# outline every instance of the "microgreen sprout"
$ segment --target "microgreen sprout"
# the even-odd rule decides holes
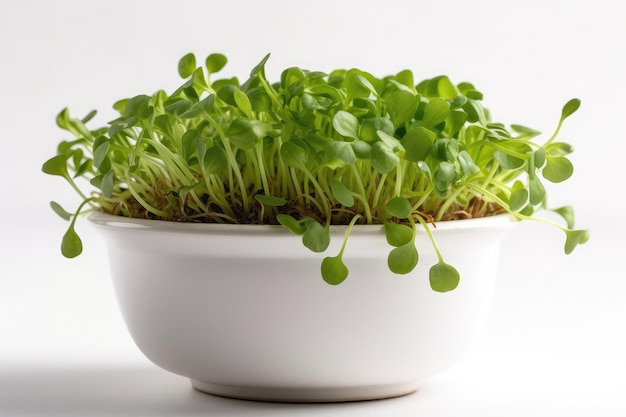
[[[97,210],[121,216],[174,221],[237,224],[279,224],[302,237],[303,244],[314,252],[325,252],[330,243],[330,225],[349,225],[339,255],[322,260],[321,275],[329,284],[339,284],[349,276],[342,257],[352,226],[360,224],[382,224],[389,245],[388,268],[396,274],[409,274],[419,262],[416,233],[425,228],[439,260],[430,270],[430,284],[434,291],[444,292],[457,288],[460,273],[444,261],[429,226],[438,222],[488,216],[507,212],[518,220],[534,220],[551,224],[564,232],[566,254],[588,239],[588,231],[574,228],[573,213],[569,206],[552,210],[564,219],[565,225],[535,216],[535,210],[547,208],[545,182],[560,183],[571,177],[574,168],[568,157],[573,147],[556,139],[564,121],[581,106],[578,98],[566,102],[554,133],[543,145],[535,141],[540,132],[521,125],[506,126],[490,121],[490,113],[481,105],[482,95],[471,83],[453,84],[446,75],[415,83],[411,70],[380,78],[359,69],[320,72],[291,67],[283,71],[278,82],[270,83],[265,74],[266,55],[242,84],[237,78],[214,79],[228,61],[223,54],[210,54],[201,67],[191,52],[178,61],[178,73],[185,81],[171,93],[162,90],[119,100],[113,106],[119,115],[102,128],[87,128],[96,111],[80,119],[72,117],[66,108],[56,118],[57,124],[74,137],[59,144],[57,154],[43,164],[43,172],[64,178],[83,200],[73,214],[54,202],[51,208],[71,224],[62,241],[62,254],[71,258],[81,253],[82,245],[74,227],[80,213]]]

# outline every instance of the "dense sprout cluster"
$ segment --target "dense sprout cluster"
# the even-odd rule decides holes
[[[444,75],[416,83],[409,69],[381,79],[358,69],[315,72],[293,67],[283,71],[279,82],[271,84],[264,75],[267,56],[251,71],[249,79],[242,83],[236,78],[211,79],[226,63],[225,55],[211,54],[203,66],[197,66],[193,53],[181,58],[177,70],[186,82],[169,94],[163,90],[118,101],[114,106],[120,116],[104,127],[91,130],[85,126],[95,111],[79,121],[64,110],[57,116],[57,124],[76,138],[59,144],[58,154],[43,165],[44,172],[65,177],[84,201],[72,215],[53,202],[55,211],[71,222],[61,248],[66,257],[77,256],[83,248],[73,226],[78,213],[95,209],[128,217],[195,222],[280,224],[303,236],[304,245],[320,253],[328,247],[330,225],[383,224],[388,241],[393,247],[388,257],[391,271],[402,274],[412,271],[419,259],[414,243],[418,223],[423,225],[434,244],[428,223],[487,216],[507,211],[518,219],[531,219],[536,208],[545,208],[546,195],[542,180],[558,183],[570,178],[574,168],[567,156],[572,146],[554,140],[564,119],[576,111],[580,103],[576,98],[565,104],[555,134],[542,144],[532,141],[540,132],[520,125],[506,126],[491,121],[488,111],[481,105],[482,94],[470,83],[454,84]],[[439,263],[431,268],[431,286],[440,292],[455,288],[460,277],[454,268],[444,263],[438,249]],[[555,225],[566,233],[566,253],[587,239],[587,231],[574,229],[570,207],[554,210],[563,216],[568,226]],[[324,259],[322,275],[328,283],[341,283],[349,274],[340,255]],[[75,179],[88,179],[93,191],[85,194]]]

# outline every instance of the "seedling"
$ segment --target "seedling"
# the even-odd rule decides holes
[[[416,83],[409,69],[381,79],[360,69],[336,70],[326,73],[287,67],[277,83],[271,83],[265,76],[266,55],[243,84],[236,78],[213,79],[228,61],[224,55],[212,53],[200,67],[192,53],[180,59],[177,70],[185,82],[171,94],[162,90],[121,100],[112,105],[120,115],[103,127],[92,129],[86,126],[96,111],[81,119],[71,117],[66,108],[56,118],[59,127],[70,132],[74,138],[60,143],[57,154],[42,165],[45,173],[63,177],[83,200],[72,214],[53,201],[52,209],[71,224],[62,241],[62,254],[70,258],[81,254],[82,244],[74,229],[78,214],[98,210],[121,216],[174,221],[243,224],[280,224],[302,237],[303,244],[315,252],[325,252],[330,242],[330,225],[349,225],[340,253],[324,259],[320,268],[324,281],[336,285],[348,278],[348,269],[341,259],[352,227],[357,224],[382,224],[391,249],[387,260],[391,272],[409,274],[420,260],[414,240],[421,224],[434,246],[439,261],[430,269],[430,285],[437,292],[454,290],[461,278],[455,268],[445,262],[429,229],[438,222],[483,217],[507,212],[516,219],[546,222],[565,232],[565,253],[588,240],[588,231],[574,228],[573,213],[569,206],[552,210],[564,218],[565,225],[534,216],[536,209],[546,209],[546,192],[543,182],[561,183],[572,176],[571,145],[555,140],[563,122],[580,107],[578,98],[566,102],[554,133],[543,144],[535,141],[540,132],[521,125],[506,126],[491,121],[488,111],[481,105],[482,95],[471,83],[454,84],[444,75]]]

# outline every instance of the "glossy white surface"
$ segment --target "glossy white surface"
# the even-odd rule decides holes
[[[351,273],[340,286],[329,286],[320,277],[321,258],[338,252],[346,227],[331,228],[331,245],[327,254],[313,254],[301,244],[301,238],[278,226],[230,226],[134,220],[95,212],[89,218],[106,238],[115,290],[125,323],[138,346],[150,360],[167,370],[191,378],[198,389],[241,398],[295,401],[340,401],[395,396],[414,391],[423,379],[443,371],[455,363],[474,341],[489,308],[497,269],[501,240],[515,224],[507,215],[459,222],[439,222],[433,234],[446,261],[456,267],[462,278],[457,290],[443,294],[430,290],[427,270],[438,261],[426,233],[420,227],[415,241],[421,258],[413,273],[399,277],[387,269],[389,247],[380,226],[353,227],[343,258]]]

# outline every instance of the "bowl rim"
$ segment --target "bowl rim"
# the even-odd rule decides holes
[[[204,234],[208,233],[234,235],[238,234],[247,235],[253,234],[276,235],[293,234],[281,225],[234,224],[179,222],[174,221],[134,218],[110,214],[100,211],[93,211],[86,217],[94,226],[107,229],[129,230],[179,233],[183,232]],[[502,213],[496,215],[479,218],[437,222],[430,230],[434,233],[449,231],[505,227],[510,227],[518,221],[509,213]],[[385,232],[383,224],[375,224],[371,225],[356,225],[351,229],[351,234],[365,234],[378,235]],[[330,234],[345,234],[348,225],[330,225]],[[418,231],[422,226],[418,224]]]

